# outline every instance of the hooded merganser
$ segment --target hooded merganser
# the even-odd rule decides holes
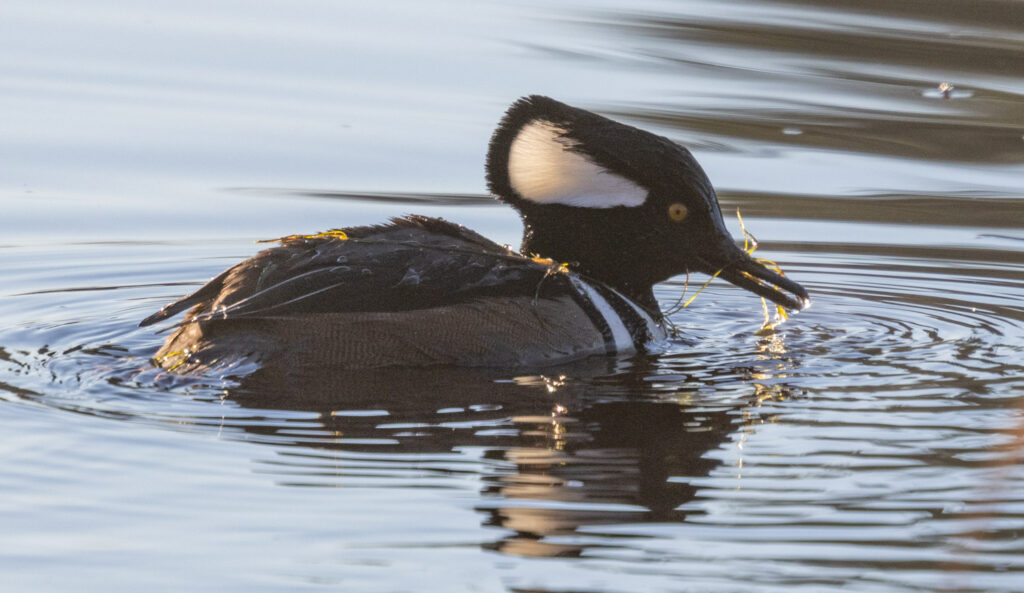
[[[445,364],[468,366],[544,366],[602,353],[630,353],[667,337],[652,285],[693,270],[714,274],[793,311],[809,305],[808,294],[800,285],[762,265],[735,244],[724,225],[714,188],[689,151],[667,139],[539,95],[521,98],[509,108],[491,139],[486,166],[489,190],[521,213],[525,229],[519,254],[443,219],[415,216],[393,219],[390,224],[341,229],[307,236],[293,236],[220,274],[194,293],[171,304],[141,322],[143,327],[192,308],[155,356],[161,367],[183,371],[206,369],[237,360],[354,367]]]

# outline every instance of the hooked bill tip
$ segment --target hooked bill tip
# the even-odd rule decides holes
[[[761,264],[750,258],[734,261],[732,265],[722,270],[721,277],[739,287],[754,293],[790,311],[797,312],[804,310],[810,305],[810,298],[806,290],[799,284],[777,272],[768,269]]]

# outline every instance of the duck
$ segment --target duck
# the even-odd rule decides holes
[[[381,224],[284,237],[268,248],[222,272],[203,286],[141,321],[146,327],[186,312],[154,356],[155,365],[184,374],[245,363],[282,365],[286,368],[365,368],[399,366],[544,367],[594,356],[628,355],[649,350],[666,341],[669,332],[653,291],[655,284],[692,271],[715,275],[793,312],[809,306],[809,293],[798,283],[759,262],[734,241],[725,226],[714,187],[690,151],[669,139],[539,94],[518,99],[505,112],[490,140],[485,167],[489,192],[519,213],[524,227],[519,251],[496,243],[463,226],[438,218],[410,214]]]

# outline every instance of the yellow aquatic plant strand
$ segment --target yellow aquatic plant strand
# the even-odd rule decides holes
[[[721,268],[712,275],[708,279],[682,306],[684,308],[688,307],[697,297],[711,282],[713,280],[720,275],[720,273],[725,269]]]
[[[182,351],[177,351],[165,354],[165,355],[154,357],[157,362],[161,362],[171,357],[189,353],[185,350],[180,350]]]
[[[760,331],[772,330],[780,323],[788,319],[788,314],[782,305],[775,305],[777,315],[780,319],[776,322],[772,323],[769,319],[767,303],[765,298],[761,297],[764,319],[763,325]],[[741,230],[744,236],[744,249],[750,256],[757,249],[758,243],[756,239],[746,228],[738,208],[736,212],[738,218]],[[780,266],[774,261],[764,258],[755,258],[755,261],[774,271],[780,275],[785,276]]]
[[[662,316],[667,317],[676,313],[683,309],[682,303],[688,291],[689,285],[690,273],[687,269],[682,292],[673,305],[662,312]]]
[[[172,371],[180,366],[189,358],[190,352],[187,350],[182,350],[169,353],[158,357],[154,357],[154,360],[159,364],[171,357],[181,355],[181,358],[171,367],[166,370]]]
[[[683,293],[675,306],[664,313],[666,317],[677,312],[683,308],[688,307],[709,284],[724,271],[724,267],[714,273],[695,293],[680,306],[678,303],[685,297],[689,282],[689,276],[688,272]],[[737,209],[736,214],[744,240],[743,251],[749,255],[753,254],[759,246],[757,239],[746,227],[739,209]],[[779,320],[773,323],[769,318],[768,308],[766,299],[762,297],[761,301],[764,314],[764,321],[760,331],[771,331],[780,323],[788,319],[788,315],[782,305],[776,305],[776,309]],[[778,264],[771,260],[763,258],[753,258],[758,262],[781,275],[785,275]]]
[[[756,239],[746,228],[738,207],[736,213],[744,239],[744,250],[748,255],[753,253],[757,249],[758,243]]]
[[[756,239],[746,228],[739,210],[737,208],[736,213],[744,239],[744,250],[748,255],[753,253],[758,248],[758,243]],[[696,298],[720,273],[725,270],[724,266],[714,273],[682,306],[684,308],[688,307]]]
[[[269,243],[278,242],[285,243],[291,241],[325,238],[333,238],[341,240],[348,240],[348,235],[343,231],[339,229],[334,229],[310,235],[291,235],[274,239],[255,241],[258,243]]]

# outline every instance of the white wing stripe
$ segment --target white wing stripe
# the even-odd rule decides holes
[[[590,301],[605,320],[611,331],[616,351],[622,353],[630,352],[635,350],[631,334],[618,314],[605,298],[585,282],[574,276],[569,276],[572,284],[582,296]]]

